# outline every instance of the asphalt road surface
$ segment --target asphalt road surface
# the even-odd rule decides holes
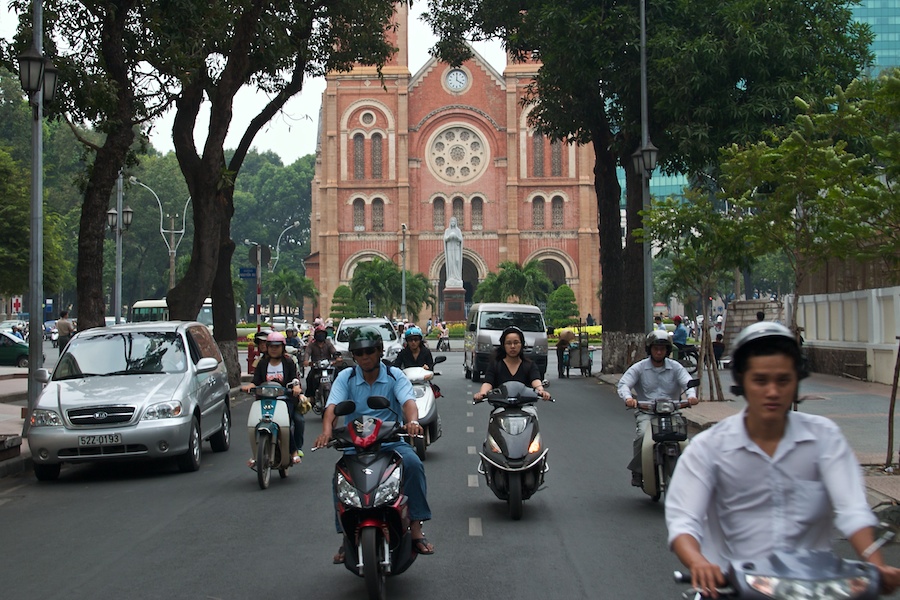
[[[306,459],[283,480],[274,475],[269,490],[259,490],[254,472],[245,465],[250,453],[245,426],[250,403],[239,398],[233,406],[232,450],[214,455],[205,443],[201,470],[182,475],[171,462],[64,466],[59,481],[39,483],[30,475],[0,479],[0,524],[5,548],[0,585],[3,597],[36,599],[159,598],[213,599],[284,598],[344,599],[365,597],[364,581],[330,560],[341,542],[334,529],[330,484],[336,451],[309,452],[309,444],[321,429],[319,416],[307,414]],[[430,447],[425,465],[433,519],[424,528],[437,553],[419,557],[406,573],[387,580],[391,599],[482,599],[677,598],[684,587],[671,581],[671,571],[680,565],[666,548],[663,508],[629,485],[628,463],[634,422],[609,387],[573,374],[570,379],[552,379],[550,390],[558,402],[539,404],[540,423],[551,464],[544,488],[525,503],[524,517],[518,522],[509,519],[505,503],[496,499],[477,472],[477,453],[485,434],[489,405],[469,402],[478,385],[464,379],[460,353],[450,353],[438,381],[444,395],[439,401],[444,435]]]

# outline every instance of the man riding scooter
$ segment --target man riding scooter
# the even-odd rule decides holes
[[[668,358],[672,350],[672,344],[666,331],[654,330],[647,335],[645,347],[648,357],[632,365],[620,379],[617,389],[618,394],[628,408],[635,408],[636,434],[633,445],[634,456],[628,467],[632,472],[632,486],[641,487],[643,483],[641,452],[645,433],[652,418],[652,413],[640,409],[638,403],[653,402],[657,400],[679,398],[685,389],[691,406],[698,403],[695,388],[688,388],[691,377],[685,368],[676,361]]]
[[[319,373],[314,369],[308,367],[315,365],[322,360],[329,360],[333,364],[338,365],[342,363],[342,356],[327,335],[326,327],[323,325],[318,325],[315,329],[312,341],[304,348],[303,365],[309,369],[306,381],[306,396],[313,399],[319,386]]]

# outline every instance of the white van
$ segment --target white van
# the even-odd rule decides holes
[[[524,356],[535,362],[539,369],[543,380],[547,369],[548,343],[546,328],[541,309],[532,305],[507,303],[480,303],[472,305],[468,316],[464,344],[464,368],[466,377],[478,383],[496,352],[502,330],[514,325],[525,333],[525,347]]]

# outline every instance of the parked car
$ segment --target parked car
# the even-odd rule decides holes
[[[6,331],[0,331],[0,365],[12,365],[23,368],[27,368],[29,364],[29,346],[27,342],[17,337]]]
[[[230,445],[231,421],[227,372],[217,346],[206,326],[198,322],[154,321],[91,329],[76,334],[60,357],[51,377],[46,370],[39,370],[38,378],[47,384],[39,396],[32,418],[28,440],[32,453],[34,473],[39,480],[53,480],[59,476],[61,464],[118,460],[176,458],[179,469],[186,472],[199,470],[202,441],[208,439],[214,452],[228,451]]]
[[[24,331],[28,326],[28,322],[22,320],[12,319],[0,322],[0,332],[12,333],[13,326],[17,326]]]
[[[384,343],[384,358],[393,361],[402,348],[402,341],[391,321],[385,318],[370,317],[372,318],[348,318],[341,321],[336,331],[333,342],[337,350],[341,352],[345,365],[354,364],[349,349],[350,334],[354,330],[365,325],[371,325],[376,327],[380,330]]]
[[[271,326],[274,331],[285,331],[288,326],[294,326],[294,317],[288,316],[276,316],[271,318]]]

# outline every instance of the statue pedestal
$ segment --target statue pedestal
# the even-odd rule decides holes
[[[465,312],[465,298],[466,290],[462,288],[446,288],[443,290],[444,306],[443,320],[447,322],[460,322],[464,321],[466,317]]]

